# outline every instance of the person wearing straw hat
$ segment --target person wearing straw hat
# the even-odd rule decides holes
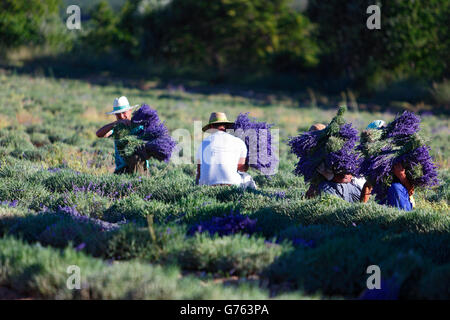
[[[107,114],[116,116],[116,121],[107,124],[101,128],[96,133],[97,137],[102,138],[110,137],[114,132],[114,127],[120,123],[129,126],[131,123],[132,110],[140,105],[131,106],[126,96],[122,96],[119,98],[115,98],[113,104],[113,111],[105,113]],[[128,161],[128,164],[120,155],[115,141],[115,161],[116,167],[114,173],[118,174],[127,173],[134,173],[138,172],[144,174],[148,174],[149,163],[147,160],[143,160],[137,155],[132,156]],[[135,129],[136,131],[143,130],[143,125]],[[139,132],[130,132],[134,134]]]
[[[210,116],[209,123],[202,128],[203,132],[211,133],[202,142],[196,153],[197,169],[196,184],[201,185],[237,185],[246,188],[251,188],[256,189],[256,185],[251,176],[247,173],[248,167],[245,163],[247,152],[247,148],[244,141],[226,132],[227,130],[233,128],[234,123],[228,120],[225,113],[221,112],[213,112]]]

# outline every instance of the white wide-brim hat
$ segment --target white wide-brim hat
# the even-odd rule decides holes
[[[139,105],[130,106],[130,105],[127,98],[124,96],[119,97],[121,98],[115,98],[114,100],[113,107],[113,111],[105,113],[108,114],[114,114],[121,113],[139,106]]]

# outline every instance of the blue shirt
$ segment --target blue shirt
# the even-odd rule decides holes
[[[114,143],[115,153],[115,159],[116,167],[115,169],[116,171],[121,169],[127,165],[124,159],[120,155],[117,146],[117,142],[115,139]],[[130,134],[136,134],[145,129],[144,128],[141,124],[141,126],[135,128],[131,130]],[[149,162],[150,161],[146,160],[146,167],[149,168]],[[114,129],[111,129],[112,133],[114,133]]]
[[[338,183],[330,181],[326,181],[319,184],[319,189],[320,193],[331,194],[339,197],[346,201],[351,202],[351,203],[360,201],[361,193],[362,190],[361,187],[353,183],[353,181],[349,183]]]
[[[393,207],[396,207],[401,210],[410,211],[412,210],[412,205],[409,198],[409,194],[407,189],[400,183],[398,182],[394,182],[389,188],[387,192],[386,204]]]

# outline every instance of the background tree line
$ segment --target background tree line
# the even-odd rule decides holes
[[[81,31],[69,31],[65,26],[65,7],[60,0],[3,0],[0,4],[0,47],[2,51],[20,46],[50,45],[58,52],[97,57],[120,57],[134,61],[151,61],[173,68],[187,67],[198,70],[215,72],[219,75],[259,72],[298,74],[313,72],[321,77],[345,79],[346,85],[364,89],[406,79],[417,79],[421,81],[442,80],[449,75],[450,41],[448,34],[448,18],[450,14],[450,2],[438,0],[378,0],[330,1],[310,0],[306,10],[299,10],[288,0],[219,0],[209,1],[187,0],[127,0],[120,7],[116,2],[114,10],[108,1],[101,1],[87,11],[82,9],[83,19]],[[367,30],[367,6],[377,3],[381,8],[381,30]]]

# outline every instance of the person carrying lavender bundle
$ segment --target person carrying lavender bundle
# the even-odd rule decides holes
[[[397,208],[401,210],[410,211],[415,207],[414,196],[414,186],[408,179],[405,167],[409,167],[408,163],[400,158],[397,158],[393,163],[390,173],[392,180],[383,199],[378,199],[381,204],[385,204],[389,206]],[[370,147],[368,143],[375,143],[383,137],[388,135],[387,126],[383,120],[376,120],[369,124],[363,134],[362,139],[363,143],[361,149],[367,153],[368,153]],[[373,189],[372,183],[368,181],[363,188],[364,198],[363,202],[367,202]],[[409,123],[410,127],[417,131],[418,129],[417,121],[413,121],[416,123]],[[364,163],[376,163],[370,159],[372,158],[367,158]],[[370,130],[381,130],[378,132],[370,132]],[[380,162],[379,166],[383,166],[383,162]],[[391,130],[395,123],[390,125]],[[368,171],[366,167],[364,170]]]
[[[332,194],[341,198],[349,202],[357,202],[361,201],[362,191],[362,187],[366,181],[364,178],[358,178],[349,173],[335,175],[331,168],[327,167],[323,161],[315,170],[322,175],[326,180],[318,185],[311,183],[309,188],[305,195],[308,198],[312,198],[321,193]],[[323,130],[327,127],[323,124],[318,123],[310,127],[309,131]]]
[[[344,116],[346,110],[346,106],[340,106],[336,115],[328,125],[318,124],[311,126],[310,130],[302,133],[298,136],[289,138],[288,144],[291,148],[291,152],[295,154],[299,160],[294,170],[294,174],[303,176],[306,183],[310,183],[310,187],[304,197],[311,198],[323,194],[329,194],[337,196],[349,202],[356,202],[361,201],[361,193],[363,185],[365,182],[364,178],[359,178],[359,167],[361,160],[355,149],[355,144],[358,139],[358,131],[345,121]]]
[[[196,185],[208,185],[212,186],[219,185],[236,185],[245,188],[256,189],[256,184],[250,175],[246,172],[249,167],[246,163],[247,149],[244,141],[226,132],[227,129],[233,128],[234,123],[227,120],[225,113],[219,112],[213,112],[210,116],[209,123],[201,129],[205,132],[211,133],[208,137],[203,140],[196,154],[197,168]]]
[[[102,138],[113,136],[115,127],[119,125],[131,126],[132,110],[139,105],[131,106],[128,101],[128,99],[124,96],[114,99],[113,108],[114,110],[105,114],[114,114],[116,117],[116,121],[107,124],[101,128],[96,132],[97,137]],[[137,154],[133,155],[126,160],[120,155],[117,145],[117,140],[115,140],[115,163],[116,165],[114,173],[116,174],[131,173],[139,173],[147,175],[148,174],[149,162],[145,159]],[[138,126],[131,131],[131,134],[136,134],[139,132],[144,130],[144,126]]]

